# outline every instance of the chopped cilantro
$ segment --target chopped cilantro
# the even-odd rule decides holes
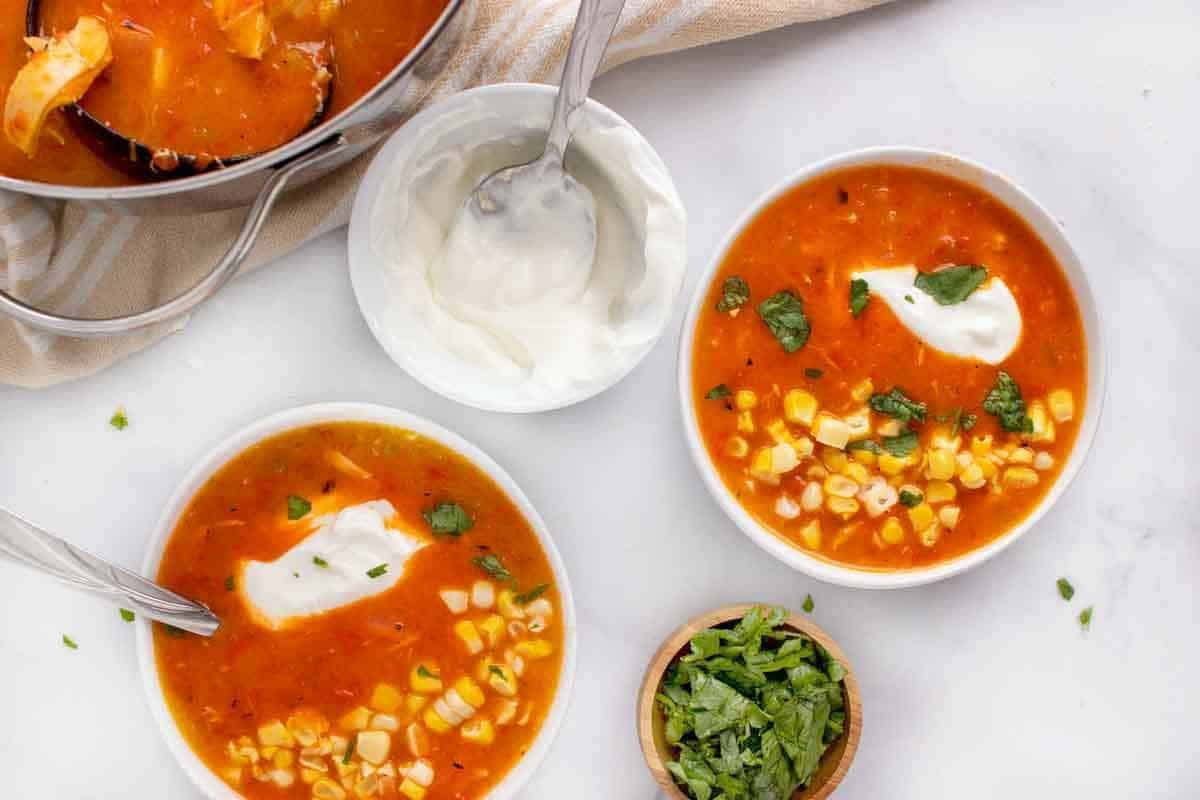
[[[887,394],[873,394],[869,400],[870,407],[877,412],[890,416],[903,422],[908,422],[915,420],[922,423],[926,421],[927,407],[925,403],[915,401],[907,396],[902,389],[895,387]]]
[[[804,313],[802,300],[790,290],[783,290],[771,296],[758,305],[757,310],[759,315],[786,352],[792,353],[804,346],[810,337],[811,329],[808,319]]]
[[[388,568],[388,563],[382,563],[366,571],[366,575],[370,578],[374,579],[379,577],[386,573]]]
[[[69,636],[63,633],[62,638],[63,645],[68,648],[74,650],[78,650],[78,644]]]
[[[519,594],[514,597],[514,602],[519,605],[526,605],[539,597],[543,594],[550,588],[550,584],[543,583],[538,585],[526,592]]]
[[[125,622],[130,623],[134,621],[135,617],[135,613],[129,609],[123,608],[119,608],[119,613],[121,617]]]
[[[997,373],[994,385],[983,401],[983,409],[997,418],[1002,428],[1007,431],[1021,433],[1032,433],[1032,422],[1027,415],[1020,387],[1008,373],[1002,370]]]
[[[422,516],[430,526],[435,536],[447,536],[458,537],[467,531],[474,525],[474,521],[466,511],[459,505],[453,502],[442,502],[422,512]]]
[[[857,319],[865,309],[869,302],[869,285],[867,281],[863,279],[853,279],[850,284],[849,299],[849,307],[853,318]]]
[[[738,308],[748,302],[750,297],[750,290],[745,280],[738,276],[728,276],[722,284],[722,295],[716,306],[716,310],[723,312],[728,312]]]
[[[417,672],[418,676],[424,678],[432,680],[440,680],[440,676],[429,669],[423,663],[417,666]]]
[[[292,521],[298,520],[306,516],[311,510],[311,503],[303,497],[295,495],[289,495],[287,499],[287,511],[288,519]]]
[[[516,586],[516,581],[513,575],[503,564],[498,556],[490,554],[475,557],[472,561],[473,564],[497,580],[503,582]]]
[[[319,556],[314,555],[312,559],[314,565],[321,568],[328,568],[329,564],[327,560]]]
[[[977,422],[977,417],[973,414],[967,413],[961,408],[956,408],[951,411],[938,415],[937,421],[942,423],[951,422],[950,436],[955,436],[961,431],[969,431],[974,427]]]
[[[109,423],[112,427],[118,430],[123,430],[128,426],[129,422],[124,409],[122,408],[118,408],[111,417]]]
[[[730,395],[731,391],[727,385],[723,383],[721,383],[710,389],[704,396],[706,400],[714,400],[726,397]]]
[[[922,494],[918,492],[913,492],[906,489],[901,489],[899,493],[899,502],[904,506],[910,508],[914,507],[920,504],[924,499]]]
[[[1056,583],[1058,591],[1062,599],[1069,602],[1073,598],[1075,591],[1069,580],[1064,577],[1058,579]]]
[[[883,449],[893,456],[899,458],[905,457],[912,453],[917,447],[919,442],[917,432],[910,430],[906,430],[895,436],[884,436],[880,438]]]
[[[508,679],[503,669],[494,664],[488,664],[488,672],[495,675],[503,682],[507,684],[508,683]]]
[[[954,305],[962,302],[987,279],[987,271],[984,267],[975,265],[957,265],[942,268],[930,273],[921,272],[915,277],[914,286],[930,296],[940,305]]]
[[[905,301],[911,304],[915,304],[915,300],[911,294],[905,294],[904,297]]]
[[[863,439],[854,441],[848,443],[845,449],[848,451],[859,450],[864,450],[879,455],[882,451],[877,443],[869,439]]]
[[[350,737],[344,754],[342,760],[343,765],[347,765],[350,764],[356,748],[357,733],[353,733]]]
[[[807,594],[802,606],[802,610],[806,613],[812,613],[815,607],[814,601],[811,594]]]
[[[187,636],[187,631],[172,625],[164,623],[160,623],[160,625],[165,634],[172,638],[178,639]]]
[[[226,591],[233,591],[235,587],[235,578],[231,575],[225,578],[224,583],[224,587]]]
[[[820,379],[824,375],[824,371],[822,369],[809,367],[804,369],[805,376],[813,380]]]
[[[1082,628],[1085,630],[1089,630],[1093,615],[1093,607],[1089,606],[1079,613],[1078,620]]]

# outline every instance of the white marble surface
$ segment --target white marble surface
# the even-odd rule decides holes
[[[344,259],[344,234],[333,234],[230,288],[170,341],[95,378],[37,394],[0,388],[0,501],[108,557],[134,566],[160,505],[193,458],[234,428],[278,408],[327,399],[367,400],[411,409],[470,437],[507,467],[546,516],[572,572],[581,614],[581,663],[573,714],[525,800],[650,799],[655,793],[636,746],[631,706],[642,666],[662,636],[681,620],[712,606],[748,598],[797,606],[811,591],[817,620],[842,642],[860,676],[867,716],[861,750],[840,796],[848,800],[958,798],[1193,798],[1200,795],[1200,760],[1195,759],[1200,705],[1200,595],[1190,582],[1200,575],[1200,432],[1195,399],[1200,390],[1200,246],[1196,187],[1200,182],[1200,6],[1193,0],[1132,3],[911,0],[868,14],[628,66],[600,80],[596,94],[642,129],[671,167],[689,207],[693,274],[743,205],[787,171],[840,150],[881,142],[948,148],[1008,172],[1060,217],[1091,272],[1109,329],[1111,380],[1106,414],[1090,462],[1061,503],[1024,541],[976,572],[931,587],[885,594],[823,586],[770,560],[726,521],[698,483],[686,455],[673,399],[674,330],[632,376],[602,397],[565,411],[528,418],[486,414],[444,403],[392,367],[355,312]],[[15,568],[0,565],[0,759],[7,798],[195,798],[157,737],[135,674],[132,632],[113,611]],[[1058,600],[1053,581],[1065,573],[1079,589],[1073,606]],[[1092,631],[1081,634],[1073,615],[1090,602],[1097,607]],[[106,422],[119,404],[127,407],[132,426],[117,433]],[[79,641],[78,652],[61,646],[64,631]]]

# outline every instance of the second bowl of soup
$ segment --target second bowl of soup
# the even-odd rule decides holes
[[[166,586],[208,605],[223,621],[215,636],[205,639],[157,624],[142,624],[138,633],[139,654],[151,705],[171,748],[191,777],[210,797],[291,800],[510,798],[530,778],[564,716],[574,670],[576,622],[565,570],[541,519],[511,479],[490,459],[461,439],[420,418],[386,408],[353,404],[334,404],[296,409],[264,420],[234,436],[201,462],[171,500],[146,558],[145,572]]]
[[[810,167],[769,192],[739,221],[700,280],[682,331],[678,380],[685,427],[697,467],[722,508],[757,544],[793,567],[838,584],[881,588],[919,584],[945,577],[984,561],[1030,528],[1076,474],[1097,425],[1104,375],[1097,310],[1079,260],[1052,218],[1028,195],[997,173],[956,157],[912,148],[877,148],[843,155]]]

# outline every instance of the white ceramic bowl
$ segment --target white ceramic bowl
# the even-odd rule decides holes
[[[417,314],[397,297],[401,289],[388,273],[376,242],[387,233],[378,229],[376,205],[390,186],[397,161],[426,165],[462,142],[480,143],[462,132],[473,124],[462,120],[486,119],[490,142],[508,142],[515,154],[537,146],[550,120],[557,88],[540,84],[510,83],[480,87],[456,94],[425,109],[392,135],[373,159],[356,194],[349,227],[348,261],[357,302],[370,330],[394,362],[427,388],[459,403],[484,410],[517,413],[545,411],[569,406],[604,392],[631,372],[654,346],[670,322],[686,270],[686,222],[682,202],[665,165],[645,139],[616,112],[589,98],[576,140],[567,151],[568,165],[587,147],[585,134],[591,130],[619,129],[630,135],[615,149],[610,138],[598,153],[588,152],[588,160],[607,165],[616,151],[627,164],[618,172],[653,176],[653,191],[613,189],[634,231],[631,244],[661,268],[638,286],[636,303],[649,316],[626,323],[632,337],[617,360],[599,370],[593,379],[533,390],[516,381],[502,380],[456,356],[430,330]],[[431,207],[442,207],[441,195],[422,197],[423,207],[409,211],[409,228],[421,231],[423,239],[433,227]],[[629,212],[652,197],[656,205],[643,216]]]
[[[577,647],[576,611],[566,569],[543,520],[514,481],[496,462],[466,440],[425,419],[400,410],[377,405],[354,403],[328,403],[301,407],[277,413],[243,428],[210,451],[188,472],[168,502],[150,540],[142,565],[142,574],[153,578],[157,573],[164,549],[177,521],[197,491],[220,468],[248,448],[269,437],[288,430],[331,421],[373,422],[411,430],[456,451],[486,473],[514,501],[537,535],[553,569],[561,600],[564,629],[564,650],[561,673],[553,705],[530,750],[486,797],[490,800],[510,800],[528,782],[547,753],[566,715],[576,669]],[[144,688],[154,717],[167,744],[185,772],[206,796],[215,800],[237,800],[242,796],[217,777],[190,748],[180,733],[167,706],[157,669],[150,622],[139,617],[136,635],[137,654]]]
[[[762,195],[741,215],[699,277],[682,328],[677,367],[678,392],[684,427],[691,454],[705,484],[723,510],[753,542],[785,564],[821,580],[845,586],[876,589],[909,587],[934,582],[976,567],[1006,548],[1032,528],[1062,495],[1080,469],[1096,433],[1104,397],[1106,361],[1099,310],[1080,260],[1051,214],[1010,179],[975,162],[946,153],[914,147],[886,146],[863,149],[838,155],[803,168]],[[758,523],[734,498],[714,468],[700,436],[692,396],[692,369],[695,324],[710,285],[736,238],[765,207],[795,186],[838,169],[875,164],[888,164],[921,167],[965,181],[992,194],[1023,218],[1047,245],[1067,275],[1082,315],[1088,352],[1087,403],[1078,435],[1067,464],[1040,504],[1021,523],[985,545],[953,559],[927,567],[889,572],[858,569],[823,560],[781,539]]]

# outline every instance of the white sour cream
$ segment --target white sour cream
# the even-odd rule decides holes
[[[345,508],[336,514],[325,515],[314,520],[315,529],[276,560],[269,562],[249,560],[244,563],[239,587],[243,598],[260,622],[272,628],[279,628],[296,618],[320,614],[386,591],[402,578],[407,560],[429,542],[408,531],[388,527],[396,515],[394,507],[384,499]],[[367,573],[386,563],[386,570],[373,579]]]
[[[623,376],[648,352],[669,321],[686,268],[686,226],[684,209],[664,165],[640,135],[605,109],[591,104],[568,149],[567,170],[594,198],[596,224],[594,257],[577,258],[562,230],[527,231],[505,243],[516,246],[500,251],[488,230],[463,230],[448,241],[457,210],[482,178],[499,168],[530,161],[540,153],[551,111],[552,91],[480,92],[448,100],[442,113],[416,119],[399,134],[410,139],[389,164],[369,212],[369,252],[386,277],[387,307],[366,314],[374,332],[402,366],[437,392],[479,407],[513,412],[558,407],[596,394]]]
[[[994,364],[1004,361],[1019,342],[1022,329],[1022,317],[1015,298],[1001,278],[992,276],[962,302],[954,305],[942,305],[914,285],[918,270],[912,266],[862,270],[853,274],[853,278],[867,281],[871,297],[880,299],[888,305],[899,320],[916,336],[931,346],[948,354]]]

